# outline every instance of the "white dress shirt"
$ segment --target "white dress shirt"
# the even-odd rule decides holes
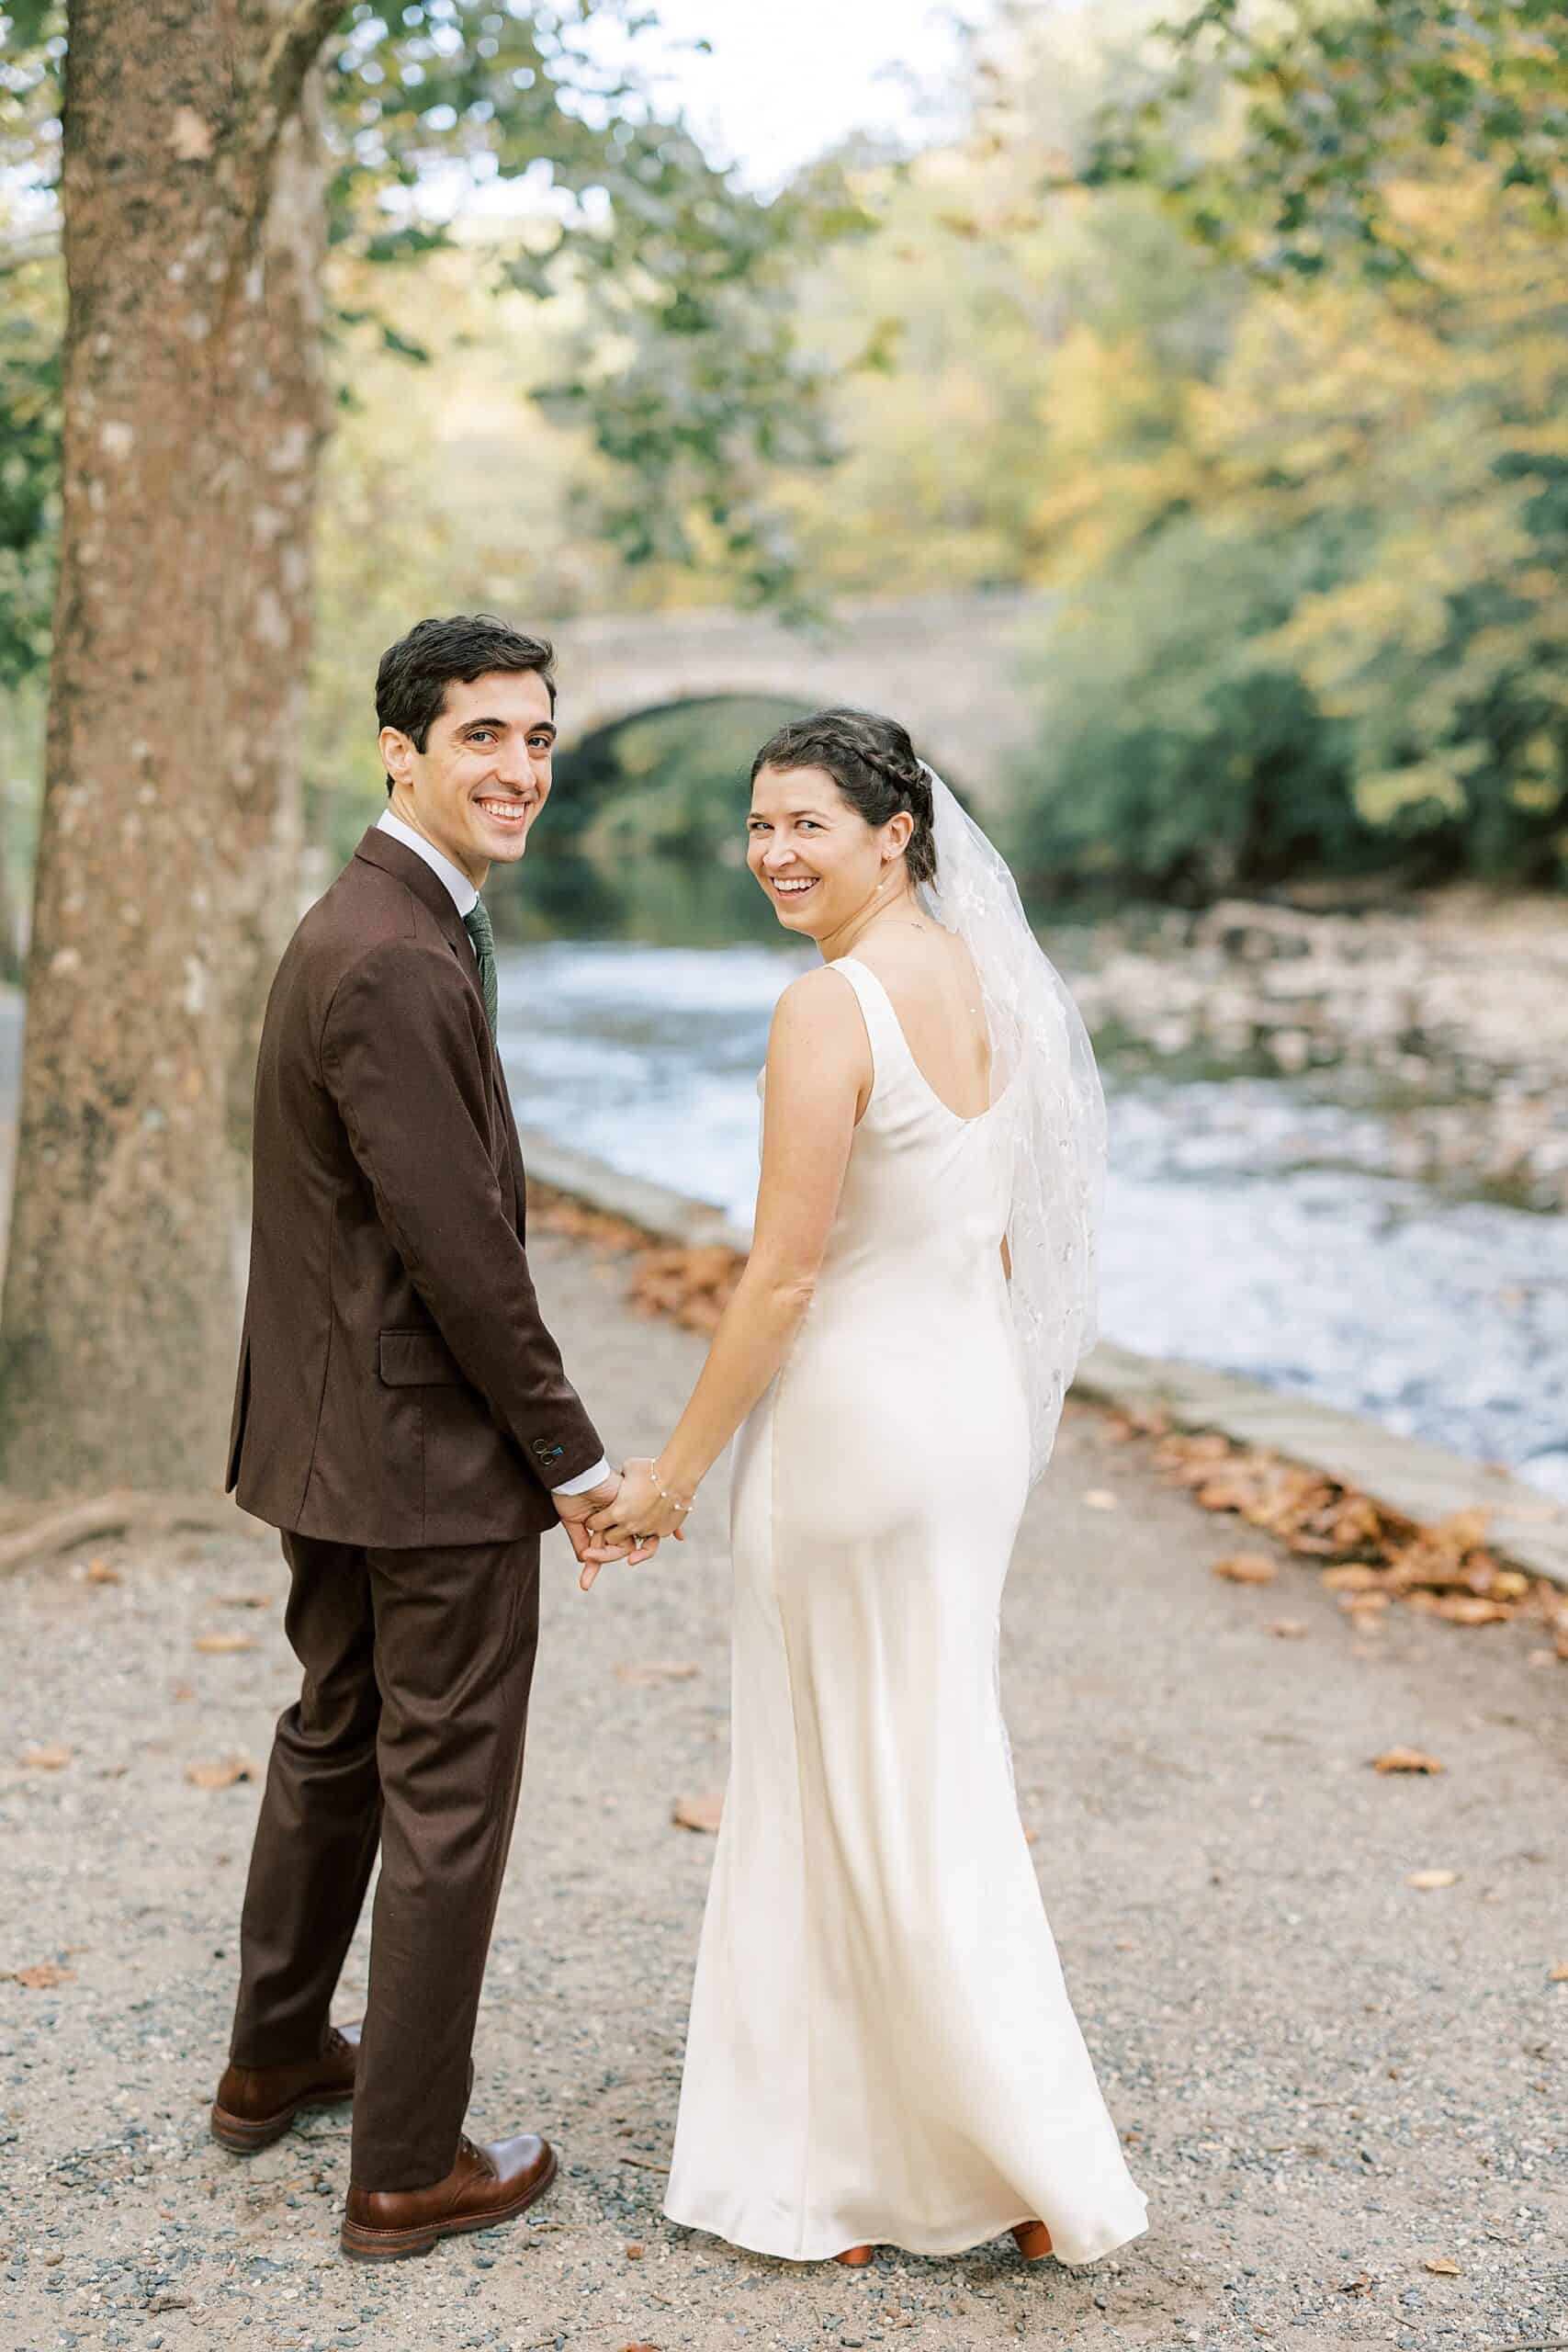
[[[473,909],[480,894],[468,877],[427,840],[388,808],[377,819],[378,826],[423,860],[445,885],[460,916],[466,917]],[[611,1476],[610,1464],[603,1458],[592,1469],[551,1488],[553,1492],[569,1495],[585,1492]]]

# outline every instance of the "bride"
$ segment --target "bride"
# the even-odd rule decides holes
[[[680,1530],[700,1484],[734,1436],[732,1764],[701,1937],[666,2215],[776,2257],[865,2261],[879,2242],[936,2256],[1012,2231],[1024,2256],[1087,2264],[1145,2230],[1147,2200],[1132,2180],[1066,1992],[1017,1807],[996,1670],[999,1600],[1027,1493],[1049,1456],[1064,1393],[1092,1321],[1093,1229],[1103,1160],[1103,1102],[1082,1023],[1028,929],[1008,869],[893,720],[837,709],[787,724],[753,763],[748,862],[785,930],[816,942],[824,962],[783,992],[768,1045],[755,1245],[684,1413],[657,1458],[630,1464],[616,1501],[595,1515],[584,1585],[603,1560]]]

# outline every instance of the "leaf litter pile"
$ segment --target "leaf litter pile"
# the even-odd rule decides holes
[[[1152,1438],[1154,1465],[1167,1482],[1185,1488],[1201,1509],[1233,1515],[1272,1539],[1287,1552],[1319,1565],[1322,1580],[1359,1634],[1376,1634],[1390,1606],[1397,1603],[1457,1625],[1473,1627],[1521,1619],[1538,1623],[1551,1646],[1530,1653],[1540,1663],[1568,1662],[1568,1596],[1551,1582],[1502,1564],[1487,1545],[1489,1513],[1469,1510],[1426,1527],[1314,1470],[1213,1432],[1178,1431],[1161,1412],[1119,1412],[1108,1417],[1109,1433],[1118,1442]],[[1215,1561],[1213,1572],[1232,1581],[1260,1584],[1273,1581],[1277,1565],[1269,1554],[1243,1551]]]
[[[627,1220],[591,1207],[563,1193],[529,1182],[529,1216],[541,1229],[592,1247],[600,1254],[627,1257],[631,1261],[626,1298],[635,1313],[665,1317],[704,1336],[712,1335],[745,1266],[745,1257],[722,1243],[672,1245],[656,1240]]]

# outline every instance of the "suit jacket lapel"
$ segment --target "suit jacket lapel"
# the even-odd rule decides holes
[[[479,996],[480,992],[473,944],[448,889],[436,873],[403,843],[374,824],[367,830],[354,855],[401,880],[434,917]],[[489,1075],[493,1109],[498,1113],[507,1157],[510,1160],[518,1233],[524,1230],[525,1187],[521,1153],[496,1040],[491,1039]]]

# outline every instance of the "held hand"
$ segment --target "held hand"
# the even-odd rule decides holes
[[[672,1535],[683,1541],[683,1524],[687,1507],[671,1494],[651,1458],[638,1458],[625,1464],[619,1493],[611,1504],[594,1509],[588,1522],[592,1540],[584,1555],[589,1561],[619,1555],[624,1546],[640,1537]]]
[[[555,1494],[555,1505],[581,1567],[580,1587],[585,1592],[591,1589],[604,1560],[625,1558],[628,1565],[637,1565],[652,1556],[658,1549],[656,1540],[639,1547],[630,1542],[609,1548],[593,1536],[589,1524],[590,1515],[615,1504],[622,1484],[622,1473],[615,1472],[608,1480],[574,1495]]]
[[[617,1494],[621,1481],[619,1472],[613,1472],[609,1478],[590,1488],[570,1495],[558,1492],[551,1498],[578,1563],[582,1564],[592,1539],[588,1525],[589,1515],[596,1509],[611,1503]],[[587,1589],[598,1571],[594,1567],[582,1589]]]
[[[575,1552],[581,1557],[586,1543],[586,1523],[592,1513],[613,1503],[621,1487],[621,1473],[613,1471],[608,1478],[592,1487],[570,1495],[558,1491],[553,1494],[552,1499],[559,1519],[565,1527]]]

